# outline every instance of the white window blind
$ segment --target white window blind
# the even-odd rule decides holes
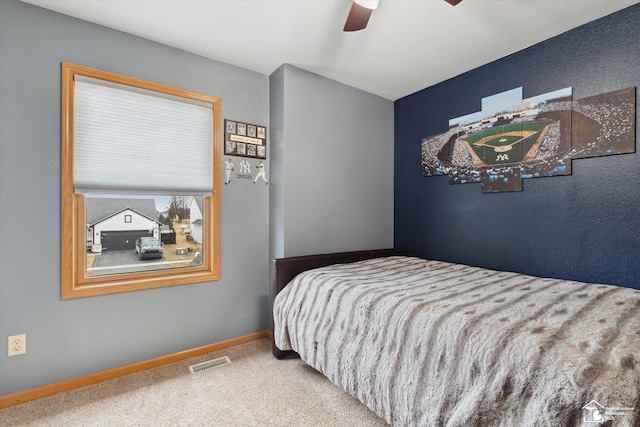
[[[79,193],[95,193],[106,192],[124,194],[211,195],[212,185],[213,114],[211,105],[192,100],[111,83],[85,78],[80,82],[76,74],[74,102],[74,179],[75,191]]]

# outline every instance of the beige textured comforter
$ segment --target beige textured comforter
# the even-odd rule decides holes
[[[640,290],[543,278],[408,257],[389,257],[316,269],[301,274],[279,293],[274,302],[274,333],[276,346],[282,350],[296,350],[304,361],[361,401],[393,426],[597,426],[596,419],[610,419],[606,425],[640,426]]]

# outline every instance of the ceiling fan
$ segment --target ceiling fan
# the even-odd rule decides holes
[[[347,32],[358,31],[366,28],[368,22],[372,12],[378,6],[378,0],[353,0],[343,31]],[[444,0],[454,6],[461,2],[463,0]]]

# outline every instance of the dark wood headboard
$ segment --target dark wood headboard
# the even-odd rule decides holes
[[[321,254],[273,259],[273,264],[272,277],[271,281],[274,297],[297,275],[308,270],[334,264],[347,263],[355,262],[370,259],[391,256],[399,256],[407,254],[405,249],[379,249],[375,250],[367,250]],[[297,353],[291,351],[281,351],[273,344],[273,353],[276,358],[283,358]]]

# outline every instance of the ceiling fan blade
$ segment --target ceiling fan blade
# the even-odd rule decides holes
[[[374,10],[369,8],[364,7],[353,1],[344,27],[343,31],[347,32],[358,31],[366,28],[366,27],[372,12]]]
[[[453,6],[454,6],[460,3],[463,0],[444,0],[447,2]]]

